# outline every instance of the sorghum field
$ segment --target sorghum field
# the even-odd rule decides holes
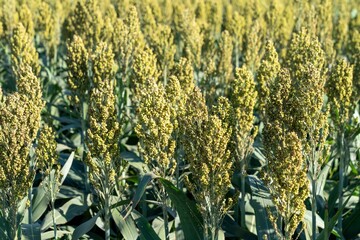
[[[298,240],[360,239],[360,0],[58,0],[0,0],[0,239],[39,239],[213,240],[234,239],[257,240]]]

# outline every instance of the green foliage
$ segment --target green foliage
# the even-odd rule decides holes
[[[231,239],[359,239],[360,196],[359,180],[360,166],[359,88],[360,44],[359,1],[305,0],[238,0],[184,0],[0,0],[0,239]]]

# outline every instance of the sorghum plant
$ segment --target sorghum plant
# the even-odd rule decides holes
[[[146,163],[147,163],[151,166],[153,171],[163,177],[173,174],[176,167],[176,163],[173,157],[175,146],[175,142],[172,138],[173,126],[172,122],[171,109],[167,101],[165,89],[161,83],[157,84],[155,79],[148,79],[143,86],[141,93],[139,104],[137,109],[138,123],[135,130],[140,139],[139,151],[141,152]]]
[[[184,55],[189,61],[193,63],[196,70],[200,69],[201,63],[201,51],[204,40],[203,35],[194,15],[189,9],[181,9],[181,16],[177,25],[176,26],[177,31],[179,31],[182,40],[184,44]]]
[[[35,34],[34,24],[33,19],[33,15],[31,11],[26,4],[22,4],[20,7],[19,13],[19,21],[24,27],[29,35],[30,36],[34,36]]]
[[[344,59],[339,59],[336,63],[331,72],[329,80],[327,83],[327,93],[331,107],[331,118],[333,122],[334,126],[334,131],[336,134],[336,139],[337,151],[339,155],[339,190],[338,194],[339,200],[339,208],[341,208],[343,204],[343,197],[344,175],[346,173],[349,159],[349,145],[348,140],[345,135],[346,127],[349,122],[349,119],[351,107],[351,103],[353,88],[352,72],[354,68],[348,64]],[[342,233],[342,214],[341,214],[338,221],[338,227]]]
[[[80,158],[84,160],[86,157],[87,151],[86,141],[87,137],[88,121],[89,92],[90,86],[90,77],[88,72],[89,64],[89,54],[80,36],[74,35],[72,43],[68,43],[67,49],[68,49],[67,57],[66,61],[68,69],[67,83],[70,91],[70,95],[68,97],[70,101],[73,105],[80,118],[80,125],[81,127],[80,132],[82,148],[80,148]],[[88,166],[84,166],[87,179],[85,185],[86,190],[89,190],[89,185]]]
[[[331,71],[329,79],[326,84],[328,100],[331,105],[331,117],[334,123],[337,127],[341,127],[345,123],[348,121],[350,113],[352,93],[353,89],[353,79],[352,81],[353,67],[343,59],[337,59],[336,63]]]
[[[56,58],[57,52],[57,47],[60,41],[60,35],[61,25],[60,14],[59,9],[53,9],[50,3],[46,2],[41,2],[36,16],[36,28],[38,35],[39,33],[40,40],[44,45],[46,52],[47,58],[48,56],[47,63],[54,57]]]
[[[20,24],[14,31],[12,46],[13,71],[16,78],[16,84],[17,92],[10,94],[4,94],[1,90],[0,119],[1,125],[0,137],[1,159],[0,171],[1,175],[0,180],[2,216],[8,221],[11,228],[7,234],[12,240],[21,236],[18,234],[21,217],[17,212],[20,201],[24,198],[31,187],[35,171],[34,163],[31,164],[30,153],[30,149],[40,126],[40,112],[44,105],[41,99],[41,91],[39,79],[33,74],[33,69],[37,70],[37,63],[38,59],[30,38]]]
[[[17,77],[19,77],[20,68],[23,66],[29,66],[35,76],[38,76],[40,72],[40,66],[37,53],[35,47],[32,45],[34,44],[32,38],[33,36],[29,35],[23,25],[19,23],[14,30],[14,31],[11,43],[11,57],[13,74]]]
[[[321,47],[320,43],[309,33],[303,28],[299,34],[294,35],[288,51],[287,64],[290,70],[291,82],[291,91],[289,97],[289,103],[288,111],[289,117],[288,127],[297,134],[302,143],[303,151],[303,156],[307,163],[310,177],[311,175],[312,195],[312,218],[313,240],[316,236],[316,218],[315,214],[316,210],[316,183],[322,165],[324,161],[323,154],[326,149],[326,140],[328,133],[328,111],[324,109],[324,101],[326,76],[325,61],[325,54]]]
[[[174,38],[171,32],[171,28],[169,25],[161,24],[157,24],[154,16],[149,5],[146,9],[146,13],[144,17],[145,26],[143,27],[145,30],[145,35],[150,47],[151,47],[154,52],[158,57],[159,63],[159,69],[161,69],[163,73],[163,78],[165,86],[167,81],[169,71],[172,67],[174,63],[174,56],[176,52],[176,47],[174,44]]]
[[[55,215],[55,203],[56,197],[60,189],[60,182],[61,178],[60,169],[60,164],[58,163],[59,155],[56,150],[57,144],[55,140],[55,133],[53,129],[47,125],[44,125],[41,130],[38,138],[35,153],[38,163],[37,168],[41,170],[43,179],[42,183],[47,194],[47,196],[50,200],[52,214],[52,218],[54,231],[54,238],[57,239],[57,229]]]
[[[145,57],[143,65],[134,65],[144,67],[141,69],[137,69],[139,78],[148,76],[148,78],[140,79],[137,84],[138,104],[136,112],[138,119],[135,130],[140,140],[139,147],[139,151],[147,164],[149,165],[151,170],[158,175],[165,178],[174,174],[177,163],[174,158],[176,143],[175,139],[173,139],[174,123],[174,118],[172,109],[168,102],[165,88],[162,83],[157,81],[151,74],[147,75],[143,75],[142,72],[156,72],[156,62],[148,62]],[[166,207],[167,194],[163,187],[160,191],[162,205],[165,230],[165,238],[169,239],[168,219],[167,206]],[[172,80],[168,83],[172,85]]]
[[[229,16],[229,20],[225,26],[226,28],[229,32],[232,37],[233,47],[233,54],[235,61],[235,67],[239,67],[240,65],[240,57],[242,50],[243,44],[243,40],[245,20],[243,16],[236,11],[233,14],[233,16]]]
[[[139,19],[136,8],[134,6],[130,6],[126,16],[123,18],[118,18],[114,27],[113,40],[113,47],[115,55],[115,58],[118,63],[119,67],[119,71],[121,75],[122,82],[127,84],[129,80],[131,80],[133,64],[136,57],[143,49],[145,45],[145,40],[140,28],[140,24]]]
[[[69,38],[76,34],[82,38],[86,47],[90,52],[93,51],[98,43],[107,39],[111,39],[111,36],[104,35],[104,33],[109,33],[108,28],[103,19],[103,14],[98,6],[99,6],[99,2],[96,0],[78,0],[75,9],[71,12],[67,20],[66,26],[67,36]]]
[[[117,120],[116,103],[114,92],[115,83],[114,74],[114,57],[112,52],[108,45],[102,42],[97,47],[93,57],[93,60],[91,89],[89,93],[89,127],[87,131],[86,143],[88,148],[88,152],[86,156],[86,161],[89,167],[89,172],[90,180],[99,196],[104,210],[105,234],[105,239],[110,239],[110,221],[111,217],[110,200],[111,195],[116,185],[116,178],[121,170],[120,150],[118,145],[121,132],[121,127]]]
[[[265,48],[265,53],[258,71],[257,74],[257,87],[259,106],[258,106],[260,111],[261,117],[265,117],[264,116],[266,109],[266,102],[269,98],[270,92],[270,86],[274,81],[281,67],[278,59],[278,55],[272,41],[268,41]]]
[[[254,118],[254,109],[256,101],[257,93],[255,89],[255,83],[251,72],[244,66],[241,68],[236,69],[235,77],[231,84],[230,101],[232,110],[230,117],[230,125],[233,128],[230,146],[236,166],[241,172],[241,215],[241,226],[245,226],[245,177],[247,174],[247,163],[248,157],[253,151],[252,147],[257,131],[253,129]]]
[[[271,85],[270,92],[270,96],[266,104],[267,108],[265,117],[264,138],[265,155],[267,159],[267,163],[264,179],[269,189],[278,214],[270,213],[271,220],[280,238],[290,240],[297,226],[304,216],[306,208],[304,202],[308,195],[308,185],[306,163],[302,153],[302,144],[297,134],[288,127],[286,123],[289,117],[287,110],[287,102],[290,96],[291,86],[290,76],[288,70],[281,70],[275,80]],[[277,226],[277,220],[283,221],[285,226]]]
[[[217,116],[213,115],[208,116],[207,108],[203,97],[198,88],[194,88],[192,95],[187,104],[188,111],[182,122],[186,125],[185,131],[187,140],[184,144],[185,154],[185,158],[190,165],[190,174],[185,180],[190,191],[196,200],[204,221],[204,239],[210,239],[214,240],[218,238],[218,233],[224,216],[228,209],[232,207],[232,199],[227,199],[225,196],[231,185],[230,177],[232,173],[232,160],[230,157],[230,152],[227,147],[231,137],[231,127]]]

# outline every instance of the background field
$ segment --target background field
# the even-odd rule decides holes
[[[0,239],[250,239],[360,239],[359,163],[360,35],[360,0],[249,0],[245,1],[217,0],[0,0]]]

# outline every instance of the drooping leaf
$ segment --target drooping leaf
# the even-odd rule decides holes
[[[62,185],[65,180],[66,177],[69,172],[70,169],[75,155],[75,152],[72,152],[68,158],[66,162],[62,168],[60,172],[60,173],[62,177],[61,182],[60,180],[60,185]]]
[[[330,236],[330,233],[336,234],[336,232],[334,232],[334,228],[337,222],[339,217],[342,213],[344,209],[350,198],[351,197],[348,197],[341,208],[339,209],[338,210],[335,215],[331,217],[329,221],[325,223],[325,227],[321,232],[316,239],[319,240],[325,240],[326,235],[327,236]]]
[[[317,213],[316,216],[316,226],[322,229],[326,228],[325,227],[324,221]],[[312,212],[310,210],[306,210],[304,218],[304,220],[308,222],[308,223],[312,223]],[[311,224],[310,225],[311,227]]]
[[[131,206],[131,210],[126,214],[124,218],[127,218],[131,212],[133,210],[134,210],[137,205],[140,201],[145,191],[148,184],[154,179],[159,178],[154,173],[150,172],[148,173],[146,173],[142,178],[137,188],[133,198],[132,197]]]
[[[138,156],[133,152],[128,151],[124,151],[120,153],[120,157],[126,161],[132,166],[138,170],[139,170],[141,174],[144,174],[144,170],[148,171],[146,172],[150,172],[150,171],[148,167],[140,157]]]
[[[140,237],[141,239],[152,240],[160,240],[160,239],[144,216],[139,213],[138,211],[134,210],[131,213],[132,216],[141,233]]]
[[[52,230],[50,231],[48,231],[41,234],[41,240],[54,239],[54,231]],[[60,238],[61,238],[65,236],[70,236],[72,235],[71,232],[67,231],[61,231],[57,230],[57,237]]]
[[[72,240],[76,240],[80,238],[82,236],[88,232],[94,227],[97,220],[100,215],[100,212],[97,213],[97,214],[92,217],[92,218],[85,222],[79,225],[74,231],[72,236]]]
[[[157,216],[152,222],[152,227],[156,233],[161,239],[165,239],[165,228],[164,221],[161,217]],[[171,229],[171,226],[172,222],[170,222],[168,223],[169,229]]]
[[[125,240],[133,240],[138,238],[139,236],[136,226],[132,218],[129,217],[125,219],[124,218],[118,209],[115,208],[111,210],[112,216],[114,221],[121,233]]]
[[[41,239],[40,223],[34,223],[32,224],[23,224],[21,225],[22,235],[22,239],[27,240],[36,240]]]
[[[44,188],[41,184],[38,188],[34,189],[34,193],[32,209],[32,218],[35,223],[44,213],[46,211],[50,201],[50,198],[48,197]]]
[[[347,239],[355,239],[360,233],[360,220],[359,222],[360,214],[360,204],[358,203],[357,207],[351,212],[350,216],[347,217],[343,222],[343,234],[346,238]]]
[[[239,239],[256,240],[258,239],[256,235],[243,228],[239,226],[240,225],[233,220],[229,215],[226,215],[223,222],[222,227],[225,232],[225,234],[226,236]]]
[[[1,237],[0,239],[7,239],[11,232],[11,227],[8,221],[2,216],[1,215],[1,211],[0,214],[0,237]]]
[[[316,194],[321,196],[324,197],[324,189],[329,172],[331,168],[331,166],[334,160],[334,158],[327,162],[326,164],[321,170],[317,180],[316,182],[317,184]]]
[[[55,220],[57,225],[64,224],[68,222],[73,219],[73,218],[82,214],[90,207],[86,204],[85,204],[81,197],[77,197],[70,200],[63,205],[59,208],[55,210]],[[53,225],[52,213],[50,210],[46,215],[43,222],[41,229],[43,232]]]
[[[159,180],[164,187],[168,195],[175,207],[179,216],[181,225],[184,233],[185,239],[194,240],[199,239],[203,239],[203,223],[200,212],[198,211],[196,206],[194,202],[187,198],[187,197],[182,191],[175,187],[172,183],[165,179],[161,178]]]

